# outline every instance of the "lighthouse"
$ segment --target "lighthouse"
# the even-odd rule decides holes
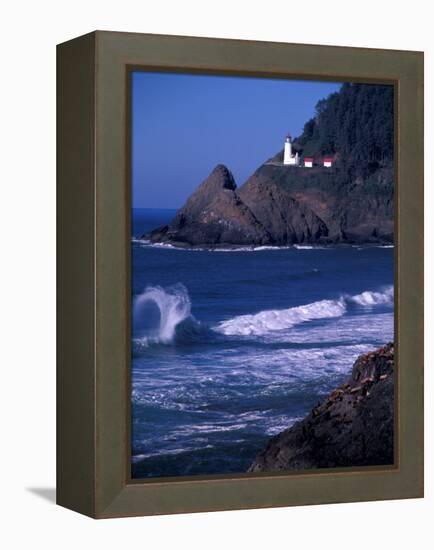
[[[292,154],[292,139],[290,134],[289,133],[286,137],[284,145],[284,155],[283,164],[286,165],[290,165],[295,166],[298,164],[299,160],[298,153],[295,155]]]
[[[292,151],[291,136],[288,134],[286,137],[284,147],[284,159],[283,164],[287,165],[291,164]]]

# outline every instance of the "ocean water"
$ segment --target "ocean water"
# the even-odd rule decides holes
[[[315,247],[303,246],[274,249],[263,247],[232,250],[181,250],[162,245],[153,245],[136,239],[145,232],[171,220],[175,211],[135,209],[133,213],[132,266],[132,478],[139,478],[234,473],[245,472],[269,438],[305,416],[316,403],[346,379],[357,356],[393,340],[393,247]]]

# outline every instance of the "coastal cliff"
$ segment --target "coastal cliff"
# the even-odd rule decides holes
[[[268,472],[275,471],[394,464],[394,445],[393,441],[394,421],[394,345],[390,343],[379,349],[360,356],[354,364],[351,375],[345,383],[336,389],[303,419],[271,439],[266,447],[257,457],[249,469],[250,472]]]
[[[279,246],[305,243],[314,244],[359,244],[392,243],[394,238],[393,103],[393,89],[389,86],[344,84],[341,90],[318,103],[315,117],[306,123],[303,132],[291,145],[301,160],[308,155],[314,161],[311,167],[283,165],[283,150],[264,163],[238,189],[230,170],[220,163],[191,196],[168,225],[158,228],[142,237],[153,242],[166,242],[178,246],[207,246],[268,245]],[[323,167],[321,160],[326,155],[333,159],[332,167]]]
[[[166,242],[179,246],[273,245],[278,246],[307,243],[312,244],[373,244],[393,242],[393,181],[391,168],[380,170],[366,182],[360,181],[345,184],[339,183],[337,170],[319,167],[309,169],[271,165],[265,163],[238,190],[229,168],[218,164],[208,177],[191,196],[168,225],[158,228],[142,237],[153,242]]]

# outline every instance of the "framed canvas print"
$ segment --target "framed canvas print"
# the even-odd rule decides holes
[[[417,497],[423,496],[423,53],[105,32],[98,31],[58,46],[58,504],[96,518]]]

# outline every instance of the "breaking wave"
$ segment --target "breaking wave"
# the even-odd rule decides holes
[[[348,306],[355,305],[366,307],[389,304],[393,304],[393,285],[379,292],[368,291],[352,296],[343,296],[336,300],[323,300],[300,306],[279,310],[266,310],[255,314],[241,315],[222,322],[214,329],[228,336],[248,336],[253,335],[260,336],[272,331],[288,329],[305,322],[321,319],[341,317],[346,313]]]
[[[388,286],[382,292],[366,291],[362,293],[348,298],[355,303],[362,306],[371,306],[389,304],[393,302],[394,296],[394,290],[393,286]]]
[[[159,286],[148,286],[143,293],[137,296],[133,303],[133,330],[135,334],[134,342],[139,345],[160,344],[170,344],[174,343],[179,332],[192,337],[200,331],[200,325],[191,314],[191,304],[187,289],[181,283],[165,289]]]
[[[133,304],[133,318],[134,344],[139,347],[155,344],[178,344],[201,340],[209,340],[218,335],[233,336],[261,336],[270,332],[288,329],[305,322],[322,319],[342,317],[350,307],[360,307],[367,308],[383,305],[393,304],[393,285],[378,291],[365,291],[354,296],[344,295],[335,300],[322,300],[307,304],[280,310],[265,310],[257,313],[238,316],[223,321],[211,329],[195,319],[191,313],[191,300],[184,285],[178,284],[171,287],[150,286],[141,294],[136,297]]]
[[[296,325],[304,322],[319,319],[338,317],[342,316],[346,310],[345,299],[337,300],[323,300],[309,304],[281,310],[267,310],[254,314],[238,316],[220,323],[215,329],[226,335],[240,335],[244,336],[253,335],[261,336],[268,332],[291,328]]]

